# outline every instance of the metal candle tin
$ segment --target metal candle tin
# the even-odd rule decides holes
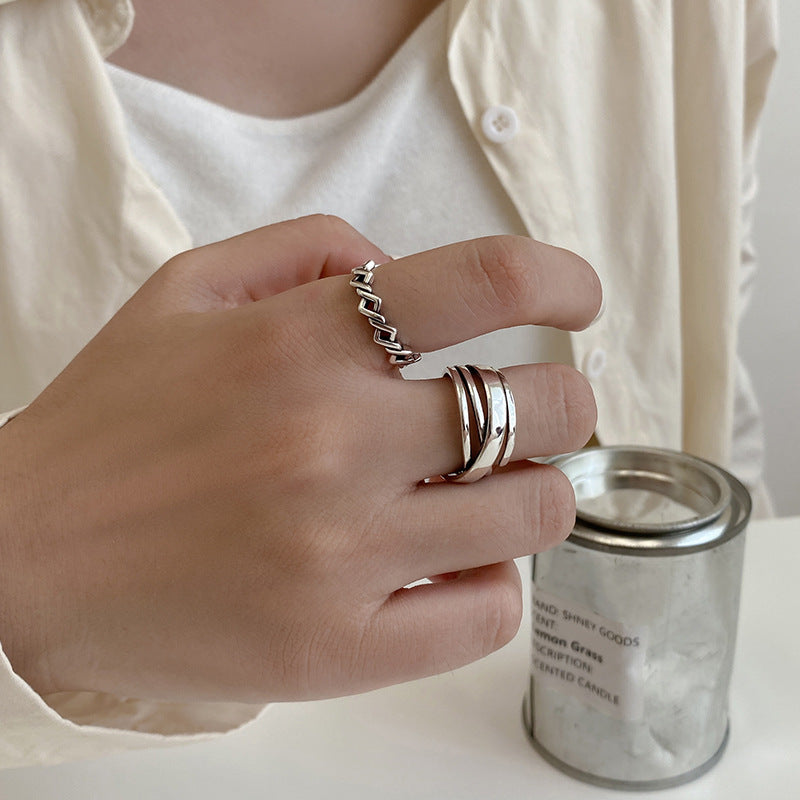
[[[592,448],[551,460],[570,478],[576,493],[577,519],[572,535],[561,545],[534,557],[532,575],[532,651],[530,685],[523,706],[523,722],[534,746],[545,759],[572,776],[602,786],[639,790],[663,788],[686,782],[705,772],[720,758],[728,738],[728,694],[736,636],[745,530],[752,506],[748,492],[733,476],[716,466],[683,453],[640,447]]]

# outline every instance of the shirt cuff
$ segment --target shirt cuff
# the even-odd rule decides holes
[[[1,427],[16,416],[27,408],[27,406],[23,406],[18,408],[11,411],[5,412],[0,412],[0,427]]]
[[[241,727],[259,716],[265,706],[236,703],[172,703],[124,698],[94,692],[64,692],[42,698],[16,674],[0,648],[0,768],[56,763],[97,757],[121,751],[199,742]]]

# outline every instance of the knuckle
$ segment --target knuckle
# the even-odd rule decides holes
[[[355,228],[342,218],[334,214],[320,213],[322,212],[309,215],[303,218],[304,222],[312,226],[324,238],[338,239],[343,238],[360,237]]]
[[[516,319],[520,308],[528,308],[533,305],[539,293],[538,276],[534,261],[534,242],[524,237],[504,235],[490,237],[467,243],[464,261],[467,268],[464,276],[469,294],[475,297],[479,306],[486,306],[491,313]]]
[[[556,468],[548,465],[542,465],[533,489],[531,520],[536,520],[535,537],[535,551],[539,552],[564,540],[571,532],[575,524],[576,510],[574,491],[570,482],[564,474]]]
[[[593,391],[589,382],[580,372],[568,366],[560,364],[549,364],[546,368],[548,387],[548,406],[550,413],[548,418],[551,429],[552,440],[560,443],[560,450],[565,451],[577,449],[584,445],[592,435],[597,421],[597,410]]]
[[[206,246],[184,251],[173,256],[158,269],[143,285],[137,294],[147,298],[154,310],[166,313],[173,313],[180,310],[207,310],[210,306],[219,307],[220,303],[231,306],[237,304],[227,297],[220,297],[218,288],[210,277],[208,267],[214,256],[213,245]]]
[[[170,281],[182,283],[195,280],[203,276],[209,264],[219,258],[219,247],[221,243],[213,243],[186,250],[174,255],[158,270],[158,274]]]
[[[487,598],[484,616],[484,627],[488,652],[492,652],[504,646],[514,637],[518,630],[522,618],[523,608],[521,592],[517,583],[510,580],[496,582]]]
[[[192,250],[188,250],[179,253],[173,256],[162,265],[159,270],[162,274],[171,274],[183,272],[188,266],[191,256]]]
[[[160,267],[153,277],[157,277],[157,281],[163,286],[170,286],[183,283],[197,271],[198,250],[187,250],[173,256]]]
[[[511,478],[517,482],[511,502],[498,503],[492,510],[490,515],[482,511],[482,519],[489,519],[490,523],[484,537],[487,557],[500,558],[514,558],[531,554],[530,544],[531,532],[536,526],[538,518],[535,493],[531,492],[530,483],[526,475]],[[479,523],[476,519],[476,528]]]

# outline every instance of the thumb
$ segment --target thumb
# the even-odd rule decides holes
[[[175,256],[153,275],[131,299],[133,304],[146,303],[157,313],[169,314],[182,311],[199,312],[236,307],[274,295],[319,278],[348,273],[371,258],[380,264],[391,259],[351,226],[337,217],[318,214],[267,226]]]

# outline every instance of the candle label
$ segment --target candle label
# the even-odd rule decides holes
[[[575,698],[609,716],[628,721],[641,719],[643,714],[643,687],[647,629],[642,626],[633,627],[607,619],[582,606],[534,588],[532,598],[532,675],[534,680]]]

